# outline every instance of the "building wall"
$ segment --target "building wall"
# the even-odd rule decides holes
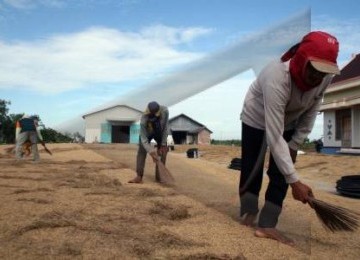
[[[328,111],[324,111],[324,134],[323,132],[324,140],[324,147],[336,147],[341,148],[342,144],[341,140],[335,140],[336,125],[336,121],[335,110],[326,110]],[[352,108],[351,117],[351,147],[354,148],[360,148],[360,106],[356,106]]]
[[[360,106],[354,106],[352,110],[352,147],[355,148],[360,148]]]
[[[329,111],[324,111],[324,122],[323,133],[324,141],[323,139],[324,147],[341,147],[341,140],[337,141],[336,139],[335,141],[336,125],[335,114],[335,110],[327,110]]]
[[[89,115],[85,117],[85,127],[88,128],[100,128],[100,123],[104,123],[108,120],[115,119],[119,121],[124,120],[131,118],[138,118],[138,120],[141,116],[141,113],[128,107],[122,106],[117,106],[119,107],[115,107]]]
[[[142,114],[141,112],[130,108],[125,106],[118,106],[101,111],[85,116],[85,142],[88,143],[98,142],[111,143],[111,121],[114,124],[121,124],[121,122],[127,122],[126,124],[130,124],[129,121],[134,121],[132,120],[138,121]],[[134,141],[139,136],[135,129],[137,128],[133,126],[133,131],[130,125],[130,135],[132,132],[137,135],[137,137],[130,136],[130,142]]]
[[[207,144],[207,145],[211,143],[211,133],[205,129],[203,129],[203,130],[199,132],[198,137],[198,144]]]
[[[88,143],[96,143],[101,142],[101,132],[100,128],[93,128],[91,129],[86,129],[85,138],[85,142]]]
[[[196,140],[195,141],[196,137],[195,139],[194,135],[187,135],[186,138],[186,144],[194,144]]]
[[[330,103],[340,103],[340,105],[343,100],[347,100],[352,98],[357,97],[360,95],[360,88],[358,87],[355,88],[347,89],[341,91],[331,92],[326,93],[326,94],[324,97],[323,103],[325,104]]]
[[[130,126],[130,143],[134,144],[138,144],[139,143],[140,127],[140,121],[139,121],[135,123]]]
[[[170,124],[170,128],[173,133],[182,131],[188,133],[185,140],[186,144],[210,144],[211,141],[210,136],[211,133],[207,130],[201,130],[198,134],[197,132],[199,128],[203,127],[204,126],[191,120],[184,116],[181,116],[171,120]]]

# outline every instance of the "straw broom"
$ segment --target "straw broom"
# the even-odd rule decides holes
[[[165,166],[159,158],[157,161],[156,159],[156,163],[159,173],[161,182],[164,184],[166,184],[170,185],[174,184],[175,180],[171,173],[170,172]]]
[[[359,218],[360,214],[354,211],[338,206],[333,205],[317,199],[311,197],[308,202],[310,206],[314,209],[317,216],[323,225],[326,229],[333,232],[340,231],[355,231],[359,226]]]
[[[31,152],[31,145],[32,145],[30,141],[26,141],[23,145],[22,148],[22,152],[25,156],[29,156]],[[6,148],[5,150],[7,154],[15,153],[16,147],[17,146],[13,146],[13,147]],[[52,155],[52,152],[47,148],[45,143],[43,142],[41,142],[42,146],[43,146],[45,151],[49,154]]]
[[[45,142],[42,141],[41,143],[45,150],[48,154],[52,155],[52,153],[46,146]]]

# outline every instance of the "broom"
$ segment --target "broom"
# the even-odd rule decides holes
[[[157,158],[156,163],[159,173],[161,182],[165,184],[174,184],[175,180],[171,173],[170,172],[165,166],[159,158],[158,160]]]
[[[52,153],[46,146],[45,142],[42,141],[41,143],[45,150],[48,154],[52,155]]]
[[[360,214],[354,211],[338,206],[333,205],[320,200],[313,198],[315,197],[311,197],[308,201],[309,205],[314,209],[317,216],[323,225],[326,229],[333,232],[340,231],[355,231],[359,226],[359,218]]]

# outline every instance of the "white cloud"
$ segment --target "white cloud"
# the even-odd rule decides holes
[[[63,5],[63,1],[61,0],[4,0],[4,2],[5,4],[14,8],[23,9],[31,9],[35,8],[39,6],[58,7],[64,6]]]
[[[100,83],[115,84],[120,85],[129,80],[137,79],[143,80],[150,75],[154,78],[165,69],[197,59],[202,54],[176,50],[173,45],[192,40],[210,31],[206,29],[196,28],[184,28],[180,29],[163,26],[155,26],[143,30],[139,33],[123,32],[113,29],[99,27],[91,28],[78,33],[57,35],[33,42],[8,42],[0,41],[0,88],[24,88],[37,91],[58,93],[60,92]],[[155,36],[150,32],[156,32]]]
[[[23,9],[32,8],[34,4],[33,1],[29,0],[4,0],[4,3],[11,6],[15,8]]]
[[[147,37],[155,41],[159,41],[164,42],[164,39],[169,44],[174,44],[188,43],[194,40],[196,38],[210,33],[213,31],[210,29],[200,27],[186,28],[177,28],[169,27],[162,25],[154,25],[156,26],[149,27],[145,29],[140,33]]]

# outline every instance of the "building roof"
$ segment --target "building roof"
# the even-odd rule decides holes
[[[209,129],[204,126],[202,127],[200,127],[192,131],[189,131],[189,133],[196,134],[200,133],[201,131],[206,130],[210,132],[211,133],[212,133]]]
[[[169,123],[170,123],[175,120],[181,117],[183,117],[196,124],[199,125],[199,128],[193,131],[193,133],[198,133],[203,130],[205,129],[206,130],[210,132],[210,133],[214,133],[210,130],[204,125],[200,123],[195,120],[184,114],[180,114],[176,116],[171,118],[170,120],[169,118]]]
[[[360,77],[360,54],[356,54],[351,61],[341,69],[341,74],[339,75],[334,76],[330,85],[329,88],[337,86],[341,82],[347,81],[358,78]]]
[[[112,109],[116,107],[125,107],[138,112],[143,113],[143,111],[141,111],[132,107],[125,105],[115,105],[113,106],[108,107],[95,111],[93,111],[89,113],[82,115],[83,119],[88,116],[91,115],[101,112]]]
[[[356,54],[348,64],[341,69],[341,74],[334,76],[331,83],[328,87],[325,92],[324,98],[320,108],[320,111],[339,109],[342,109],[358,105],[360,104],[360,54]]]

